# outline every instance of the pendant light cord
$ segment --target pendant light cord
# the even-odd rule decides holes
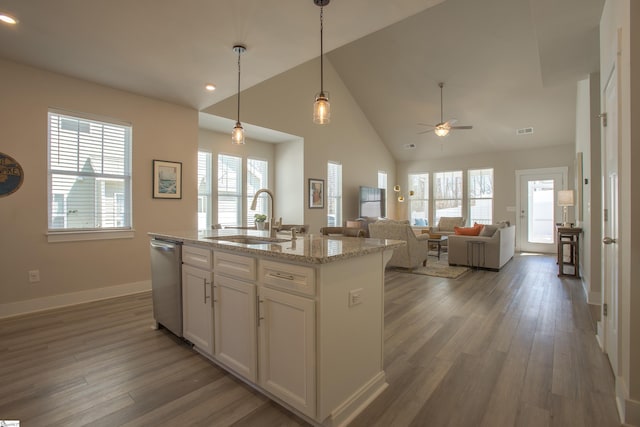
[[[237,102],[237,122],[240,123],[240,86],[241,66],[240,57],[241,53],[241,49],[239,47],[238,52],[238,81]]]
[[[442,83],[438,86],[440,86],[441,92],[441,122],[439,123],[443,123],[443,85]]]
[[[321,63],[321,89],[320,93],[323,97],[324,96],[323,85],[323,6],[321,6],[320,9],[320,39],[321,53],[320,57]]]

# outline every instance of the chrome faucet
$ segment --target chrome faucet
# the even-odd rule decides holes
[[[252,210],[256,210],[258,196],[262,193],[268,194],[270,198],[270,208],[271,216],[269,225],[270,233],[270,237],[276,237],[276,225],[274,221],[275,216],[274,211],[274,195],[272,191],[268,189],[264,188],[258,190],[255,194],[252,201],[250,209]]]

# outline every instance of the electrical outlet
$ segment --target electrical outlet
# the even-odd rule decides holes
[[[359,289],[351,290],[349,293],[349,302],[348,306],[351,307],[362,303],[363,302],[363,298],[362,293],[363,289],[361,288],[357,288]]]
[[[29,282],[31,283],[35,283],[40,282],[40,277],[39,270],[31,270],[28,272]]]

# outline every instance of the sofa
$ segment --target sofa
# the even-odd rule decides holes
[[[416,236],[410,225],[409,221],[381,220],[374,223],[369,224],[369,236],[372,238],[398,240],[407,241],[406,245],[395,249],[391,258],[387,265],[389,267],[393,266],[406,268],[412,270],[413,268],[426,265],[428,250],[428,241],[429,235],[425,234]]]
[[[492,225],[490,226],[484,226],[483,232],[479,236],[459,235],[453,234],[448,236],[448,259],[449,265],[457,265],[477,267],[497,271],[501,269],[514,255],[515,249],[515,225]],[[494,230],[492,234],[488,236],[490,230]]]
[[[465,222],[465,217],[441,217],[437,225],[429,228],[429,234],[441,235],[452,235],[455,231],[455,227],[460,227],[464,226]]]

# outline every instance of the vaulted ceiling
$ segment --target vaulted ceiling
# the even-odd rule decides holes
[[[397,160],[444,156],[476,152],[574,143],[576,82],[598,69],[598,23],[604,0],[333,0],[325,9],[325,53],[378,133]],[[244,59],[243,87],[250,87],[318,56],[318,9],[311,0],[279,0],[273,3],[256,0],[191,0],[179,3],[171,0],[102,1],[50,0],[11,1],[0,0],[0,11],[14,14],[20,21],[16,27],[0,26],[0,57],[201,110],[235,94],[237,73],[232,46],[241,41],[252,50]],[[444,119],[457,118],[458,124],[473,125],[473,130],[452,131],[446,138],[439,138],[417,123],[436,124],[440,118],[440,90],[436,84],[444,82]],[[533,127],[534,133],[516,137],[517,128]],[[212,94],[202,88],[209,81],[218,86]]]

